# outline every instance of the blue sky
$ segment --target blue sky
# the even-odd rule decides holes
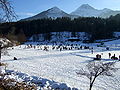
[[[120,0],[11,0],[11,2],[17,15],[18,15],[18,19],[29,17],[39,13],[43,11],[53,7],[56,6],[66,12],[69,13],[73,11],[79,7],[83,4],[88,4],[97,9],[109,8],[110,9],[116,10],[120,10]]]

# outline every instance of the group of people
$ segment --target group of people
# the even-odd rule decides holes
[[[45,51],[54,50],[64,51],[67,50],[82,50],[86,49],[90,50],[93,55],[93,47],[86,46],[84,45],[85,46],[78,44],[62,44],[58,43],[60,44],[54,43],[56,44],[49,45],[45,44],[47,45],[42,44],[32,45],[33,44],[28,44],[24,47],[27,49],[28,48],[32,48]],[[109,59],[116,60],[120,60],[120,54],[117,58],[115,54],[114,53],[112,57],[111,53],[108,53],[109,57]],[[93,59],[96,60],[101,60],[101,55],[103,55],[103,53],[101,54],[97,54],[95,58]],[[109,50],[109,48],[105,48],[108,50]]]
[[[109,58],[115,60],[120,60],[120,54],[117,58],[115,54],[112,56],[111,57],[111,53],[107,53],[109,54]]]
[[[112,57],[111,53],[108,53],[109,57],[109,59],[116,60],[120,60],[120,55],[117,57],[114,53]],[[96,60],[101,60],[101,56],[102,54],[103,56],[103,52],[100,56],[100,54],[97,54],[95,58],[93,59]]]
[[[45,51],[54,50],[64,51],[65,50],[80,50],[87,49],[91,50],[92,54],[93,52],[93,48],[88,46],[84,46],[79,44],[56,44],[50,45],[46,45],[36,44],[38,45],[27,44],[25,47],[26,49],[31,48],[37,49]]]

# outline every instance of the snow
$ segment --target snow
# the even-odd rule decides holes
[[[63,32],[52,32],[50,33],[51,37],[50,39],[52,39],[49,41],[53,42],[58,41],[66,42],[65,41],[71,38],[73,38],[72,32],[69,32],[65,31]],[[91,36],[85,32],[75,32],[75,34],[74,38],[80,39],[81,41],[85,40],[89,40],[89,36],[90,38]],[[39,42],[44,41],[45,41],[45,34],[37,34],[39,35],[34,35],[28,39],[30,40],[28,41],[39,41],[37,42],[41,41]],[[86,36],[86,34],[87,34],[87,35]]]
[[[38,85],[39,89],[42,87],[42,90],[46,89],[47,87],[54,88],[54,89],[57,88],[69,90],[70,89],[77,90],[88,90],[89,86],[89,79],[83,76],[79,76],[75,73],[78,71],[82,68],[84,68],[86,64],[93,61],[93,58],[97,55],[95,54],[100,54],[102,55],[102,59],[101,62],[112,62],[112,61],[116,62],[116,67],[120,68],[119,67],[120,63],[118,60],[113,60],[109,59],[108,53],[110,52],[113,56],[115,53],[118,58],[120,51],[120,47],[118,46],[120,43],[120,39],[118,40],[107,42],[105,42],[105,47],[98,47],[96,46],[100,44],[98,43],[88,44],[84,44],[80,42],[78,42],[74,43],[74,48],[76,43],[78,47],[79,46],[81,45],[84,46],[88,46],[91,48],[93,47],[94,52],[92,54],[90,49],[76,50],[75,48],[72,50],[61,50],[63,51],[57,50],[52,50],[52,44],[50,43],[48,43],[49,49],[49,51],[44,51],[39,48],[26,48],[26,44],[31,44],[36,47],[39,42],[35,43],[29,43],[29,42],[23,45],[19,46],[15,46],[14,49],[9,48],[8,53],[9,51],[9,56],[2,56],[2,62],[8,63],[7,69],[11,70],[13,71],[7,71],[9,72],[15,75],[16,75],[17,78],[22,78],[18,80],[22,81],[23,80],[27,82],[32,82]],[[115,77],[111,77],[101,76],[98,78],[97,79],[93,87],[93,90],[119,90],[120,88],[119,82],[120,78],[119,73],[120,75],[120,71],[118,70],[115,75]],[[17,60],[13,60],[13,57],[17,57],[19,59]],[[107,45],[110,49],[111,50],[106,50]],[[41,46],[42,48],[47,45],[43,44]],[[117,47],[114,46],[115,43]]]
[[[105,8],[101,10],[96,9],[87,4],[84,4],[82,5],[70,14],[72,15],[76,15],[84,17],[101,17],[105,18],[105,17],[101,15],[108,14],[107,16],[109,17],[111,15],[115,13],[110,13],[114,11],[106,8]],[[109,14],[110,14],[110,15],[109,16]]]
[[[32,20],[40,19],[45,18],[50,18],[54,19],[64,17],[68,17],[72,19],[80,17],[98,17],[107,18],[111,16],[112,14],[114,16],[120,13],[120,11],[116,11],[109,9],[105,8],[101,10],[96,9],[87,4],[84,4],[82,5],[74,11],[69,14],[65,12],[57,7],[56,6],[42,12],[34,16],[23,19],[22,18],[23,21]]]
[[[105,8],[101,11],[105,12],[109,12],[113,10],[106,8]]]
[[[69,18],[69,15],[57,7],[53,7],[53,8],[47,10],[47,11],[46,15],[50,18],[51,17],[52,18],[63,17],[68,16]]]
[[[2,46],[6,46],[11,44],[12,45],[11,41],[6,38],[0,38],[0,43],[1,41]]]
[[[95,16],[95,17],[99,15],[101,12],[99,10],[95,9],[87,4],[85,4],[81,6],[73,12],[70,14],[74,15],[78,15],[84,17],[90,17]]]
[[[69,16],[69,15],[57,7],[53,7],[53,8],[47,10],[46,16],[47,15],[49,18],[52,17],[50,18],[54,17],[55,18],[60,17]]]
[[[5,66],[0,66],[0,73],[3,74],[5,73]]]
[[[56,6],[48,10],[49,13],[62,13],[62,10],[61,10],[57,7]]]
[[[68,14],[62,10],[57,7],[53,7],[51,8],[36,15],[22,20],[30,20],[39,19],[46,18],[50,18],[54,19],[64,17],[70,17],[72,16]]]
[[[116,37],[120,37],[120,32],[114,32],[114,36]]]

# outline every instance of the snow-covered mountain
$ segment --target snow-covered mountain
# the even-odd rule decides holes
[[[100,13],[100,11],[96,10],[98,9],[95,9],[89,5],[88,4],[84,4],[82,5],[70,14],[72,15],[76,15],[84,17],[88,17],[95,16],[95,17],[99,15]]]
[[[73,12],[69,14],[65,12],[57,7],[54,7],[40,13],[34,16],[28,18],[22,19],[25,20],[32,20],[46,18],[51,18],[55,19],[59,17],[59,18],[64,17],[69,17],[73,19],[73,18],[82,17],[98,17],[107,18],[111,16],[111,15],[115,16],[113,15],[120,14],[120,11],[115,11],[105,8],[101,10],[96,9],[91,6],[87,4],[84,4],[82,5],[74,11]]]
[[[116,11],[110,10],[109,9],[106,11],[105,12],[103,8],[103,13],[102,13],[98,16],[104,18],[109,18],[111,15],[114,16],[118,14],[120,14],[120,11]]]
[[[54,8],[51,8],[36,15],[35,16],[24,19],[25,20],[31,20],[36,19],[49,18],[53,18],[54,19],[60,17],[60,18],[63,17],[68,17],[73,18],[71,17],[76,17],[76,15],[70,15],[65,12],[57,7],[52,7]]]
[[[71,13],[69,14],[73,15],[77,15],[83,17],[98,17],[107,18],[111,16],[112,14],[113,16],[120,13],[120,11],[115,11],[105,8],[101,10],[96,9],[87,4],[84,4],[82,5],[74,11]]]

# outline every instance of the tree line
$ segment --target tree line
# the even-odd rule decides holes
[[[22,21],[2,23],[0,25],[0,34],[4,36],[10,34],[12,31],[12,34],[18,35],[20,34],[24,34],[27,38],[32,36],[32,35],[44,33],[48,34],[45,36],[48,37],[50,36],[50,32],[59,32],[66,31],[73,32],[74,35],[74,32],[87,32],[87,33],[92,35],[91,40],[104,39],[113,38],[113,32],[120,32],[120,16],[119,14],[115,16],[112,16],[106,19],[95,17],[81,17],[73,19],[66,17],[59,18],[55,19],[50,18],[46,19],[42,19],[27,21]]]

